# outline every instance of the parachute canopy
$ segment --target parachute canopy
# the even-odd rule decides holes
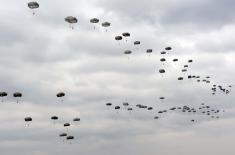
[[[31,117],[27,117],[23,120],[25,120],[25,122],[29,122],[33,120],[32,119]]]
[[[178,77],[178,80],[183,80],[183,77]]]
[[[125,37],[130,37],[130,33],[129,32],[125,32],[121,34]]]
[[[62,137],[66,137],[67,135],[67,133],[62,133],[58,136]]]
[[[76,17],[70,16],[69,16],[65,18],[65,21],[71,24],[76,23],[78,22],[76,21],[78,21]]]
[[[0,97],[4,97],[8,95],[6,92],[0,92]]]
[[[73,121],[76,122],[80,121],[80,118],[74,118]]]
[[[118,40],[122,40],[122,36],[117,36],[116,35],[115,40],[120,41]]]
[[[34,9],[39,8],[39,4],[35,1],[30,2],[28,3],[28,7],[31,9]]]
[[[73,140],[74,138],[74,136],[67,136],[67,140]]]
[[[15,92],[13,95],[13,97],[22,97],[22,93],[18,92]]]
[[[172,50],[172,48],[170,47],[166,47],[165,50]]]
[[[148,49],[147,48],[146,53],[152,53],[153,50],[152,49]]]
[[[108,27],[112,24],[108,22],[107,22],[103,22],[102,25],[104,27]]]
[[[51,119],[54,120],[58,120],[58,117],[56,116],[52,116]]]
[[[117,110],[120,109],[120,106],[115,106],[116,111]]]
[[[66,127],[70,126],[70,123],[66,123],[65,122],[64,127]]]
[[[113,104],[111,103],[106,103],[106,106],[111,106]]]
[[[163,62],[167,60],[165,58],[161,58],[160,61]]]
[[[55,95],[58,97],[64,97],[65,95],[65,93],[64,92],[60,92]]]
[[[161,73],[165,73],[165,70],[163,69],[159,69],[160,74]]]
[[[90,19],[90,23],[99,23],[99,19],[95,18],[91,18],[93,19]]]
[[[140,41],[136,41],[135,40],[134,45],[139,45],[140,43]]]
[[[125,53],[123,54],[131,54],[133,52],[129,50],[127,50],[123,52]]]
[[[128,106],[130,104],[127,102],[123,102],[123,106]]]

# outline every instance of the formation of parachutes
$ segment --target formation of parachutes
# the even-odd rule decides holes
[[[221,109],[208,105],[204,103],[200,103],[200,105],[194,107],[186,105],[169,107],[161,110],[156,107],[150,106],[146,104],[132,104],[128,102],[124,102],[120,105],[109,102],[105,104],[110,110],[114,110],[118,112],[121,111],[128,111],[131,113],[134,111],[143,110],[141,112],[153,111],[153,115],[152,119],[157,120],[167,113],[173,112],[180,113],[187,113],[193,115],[202,115],[208,118],[215,119],[220,118],[225,110]],[[212,95],[215,95],[219,91],[228,95],[231,91],[232,85],[224,86],[212,83],[210,76],[203,77],[199,75],[186,74],[190,68],[190,64],[194,62],[191,58],[183,66],[181,70],[183,75],[175,78],[179,81],[191,80],[195,79],[197,83],[203,82],[209,85],[212,85],[211,89],[212,91]],[[176,63],[180,61],[180,58],[169,59],[166,55],[171,53],[173,47],[165,47],[163,51],[159,53],[163,56],[159,59],[163,66],[163,67],[158,69],[159,74],[164,75],[168,71],[164,64],[170,61]],[[60,137],[64,140],[70,141],[76,138],[72,135],[69,135],[69,128],[72,124],[71,122],[75,123],[80,121],[80,117],[74,117],[71,121],[61,124],[61,127],[64,127],[66,130],[58,135]],[[100,23],[107,33],[109,27],[111,26],[111,23],[106,21],[102,22],[97,18],[91,18],[89,21],[94,27],[95,30],[97,25]],[[74,30],[74,26],[78,21],[77,17],[71,16],[64,17],[64,21],[68,23],[70,28]],[[127,42],[129,37],[132,35],[128,32],[123,32],[123,33],[114,37],[120,46],[120,41],[124,40]],[[33,1],[28,3],[28,7],[33,10],[33,14],[35,14],[35,10],[40,7],[37,1]],[[23,96],[21,92],[15,92],[12,96],[16,98],[16,102],[19,103],[19,99]],[[65,92],[58,92],[55,96],[63,102],[63,98],[65,97]],[[4,91],[0,92],[1,101],[4,102],[4,100],[8,95],[8,93]],[[137,51],[142,41],[137,40],[133,42],[133,44]],[[33,121],[33,117],[28,116],[23,119],[28,124]],[[54,122],[59,121],[59,116],[53,115],[50,119]],[[128,55],[133,54],[133,50],[127,49],[122,54]],[[154,50],[150,48],[146,49],[146,54],[150,54],[154,52]],[[165,102],[167,97],[162,96],[158,99]],[[197,122],[197,119],[190,119],[191,122]]]

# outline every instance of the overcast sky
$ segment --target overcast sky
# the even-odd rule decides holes
[[[234,42],[235,38],[235,0],[148,0],[144,1],[130,0],[58,0],[54,1],[38,0],[40,6],[33,15],[31,10],[27,7],[28,0],[0,0],[0,91],[5,91],[9,94],[0,105],[0,152],[4,155],[63,155],[67,154],[100,155],[157,155],[205,155],[234,155],[235,132],[235,96],[233,91],[228,95],[219,92],[212,97],[210,88],[214,84],[226,86],[235,84],[235,46]],[[186,105],[197,108],[203,102],[214,108],[225,110],[220,119],[215,120],[201,115],[192,115],[173,112],[164,115],[158,120],[153,119],[159,110],[168,109],[173,106],[181,106]],[[133,108],[137,104],[144,104],[155,109],[151,112],[137,110],[130,113],[122,110],[117,114],[114,109],[105,107],[106,102],[111,102],[115,105],[122,105],[122,102],[128,102]],[[194,80],[185,79],[182,83],[176,79],[180,76],[187,77],[188,74],[200,75],[202,77],[211,76],[211,84],[198,83]],[[71,122],[69,134],[75,136],[75,140],[70,144],[61,140],[59,134],[66,131],[62,124],[67,122]],[[111,27],[106,30],[98,23],[95,27],[88,21],[94,17],[100,18],[100,22],[111,21]],[[78,17],[78,23],[74,25],[74,30],[70,29],[64,18],[71,15]],[[170,46],[174,49],[166,56],[167,61],[163,65],[159,60],[163,56],[159,54],[166,46]],[[118,43],[114,37],[124,32],[131,32],[131,37]],[[22,92],[23,96],[18,105],[12,95],[16,91]],[[184,74],[180,71],[190,58],[193,62],[189,67],[188,73]],[[55,95],[61,91],[66,93],[62,103]],[[32,117],[33,121],[28,127],[23,119],[28,116]],[[59,117],[59,122],[53,123],[49,118],[55,114]],[[74,117],[81,117],[81,122],[77,124],[71,123]],[[122,53],[126,50],[133,50],[132,55],[127,56]],[[136,40],[140,40],[141,44],[138,48],[132,44]],[[166,72],[163,76],[157,71],[161,68],[165,68]],[[146,49],[153,49],[153,53],[149,55],[145,53]],[[173,63],[172,58],[178,58],[179,62]],[[160,95],[166,97],[164,101],[159,100]],[[191,124],[190,119],[197,119],[195,123]]]

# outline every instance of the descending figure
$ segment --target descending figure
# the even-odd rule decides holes
[[[67,133],[61,133],[59,136],[64,139],[63,140],[64,142],[65,138],[66,136],[67,138]]]
[[[117,110],[117,114],[120,109],[120,106],[115,106],[115,110]]]
[[[1,102],[5,101],[2,99],[8,95],[6,92],[0,92],[0,97],[2,98]]]
[[[151,49],[147,49],[146,52],[147,53],[149,54],[150,57],[150,54],[154,51]]]
[[[27,124],[28,127],[29,125],[29,124],[32,120],[32,118],[30,117],[25,117],[25,119],[24,119]]]
[[[120,45],[120,41],[122,40],[122,36],[117,36],[116,35],[115,40],[118,41],[118,45]]]
[[[70,141],[74,139],[74,136],[67,136],[67,138],[65,138],[69,141]],[[71,142],[70,143],[71,145]]]
[[[60,92],[56,94],[57,98],[61,98],[61,102],[63,102],[63,99],[62,99],[65,95],[65,93],[64,92]]]
[[[75,124],[76,126],[80,121],[81,119],[77,117],[73,119],[73,121]]]
[[[35,14],[35,9],[39,8],[39,4],[35,1],[31,1],[33,2],[29,2],[28,5],[29,8],[32,9],[33,13],[34,16]]]
[[[129,32],[126,32],[122,33],[122,36],[126,38],[126,42],[127,42],[127,38],[130,37],[130,33]]]
[[[107,28],[111,26],[111,23],[107,22],[103,22],[102,25],[102,27],[104,27],[106,32],[107,32]]]
[[[68,128],[70,125],[70,123],[64,123],[64,128],[65,126],[68,132]]]
[[[18,92],[15,92],[13,95],[13,97],[17,98],[17,103],[19,103],[18,97],[19,98],[23,97],[22,96],[22,93]]]
[[[127,50],[123,52],[125,53],[123,54],[127,55],[130,55],[132,52],[133,51]],[[128,60],[130,57],[128,56]]]
[[[56,123],[54,122],[58,120],[58,117],[56,116],[52,116],[51,119],[53,122],[54,123]]]
[[[94,24],[94,31],[96,27],[95,24],[99,23],[99,19],[95,18],[91,18],[93,19],[90,19],[90,23]]]
[[[69,23],[69,27],[72,29],[74,29],[73,23],[74,24],[78,22],[78,21],[76,17],[71,16],[67,16],[65,19],[65,21]]]
[[[134,41],[134,46],[138,46],[140,45],[140,41]],[[140,50],[138,49],[140,48],[136,47],[136,50]]]
[[[163,69],[159,69],[159,73],[165,73],[165,70]]]

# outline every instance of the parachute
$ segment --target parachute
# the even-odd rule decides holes
[[[130,111],[134,110],[131,108],[126,109],[129,111]]]
[[[173,58],[173,62],[177,62],[179,60],[175,58],[174,60]]]
[[[18,98],[21,98],[22,97],[22,93],[18,92],[15,92],[13,95],[13,97]],[[17,104],[19,101],[17,98]]]
[[[126,38],[126,43],[127,41],[127,37],[130,37],[130,33],[129,32],[126,32],[122,33],[122,36]]]
[[[165,73],[165,70],[163,69],[159,69],[159,73]]]
[[[65,21],[69,23],[69,26],[72,30],[74,28],[73,25],[74,24],[78,22],[77,18],[72,16],[67,16],[65,19]]]
[[[80,118],[74,118],[73,121],[75,122],[79,122],[80,120]]]
[[[107,33],[107,28],[111,26],[111,23],[107,22],[103,22],[102,25],[102,27],[106,28],[105,30]]]
[[[159,117],[157,116],[155,116],[154,119],[159,119]]]
[[[58,116],[52,116],[51,119],[53,122],[54,123],[59,119]]]
[[[188,70],[186,69],[182,69],[182,72],[186,72]]]
[[[28,7],[33,10],[33,15],[35,15],[35,14],[34,10],[38,8],[39,8],[39,4],[35,1],[30,2],[28,3]]]
[[[53,116],[52,115],[51,120],[58,120],[58,117],[57,116]]]
[[[64,123],[64,127],[66,127],[70,126],[70,123]]]
[[[66,95],[65,94],[64,92],[60,92],[56,94],[57,98],[62,98]],[[61,102],[63,102],[63,99],[61,99]]]
[[[62,137],[66,137],[67,135],[67,133],[62,133],[58,136]]]
[[[168,51],[171,50],[173,49],[170,47],[167,47],[164,49]]]
[[[95,18],[91,18],[93,19],[90,19],[90,23],[95,24],[99,23],[99,19]],[[95,30],[95,25],[94,28]]]
[[[6,97],[8,94],[5,92],[0,92],[0,97],[2,97],[1,103],[2,101],[3,103],[3,97]]]
[[[165,58],[161,58],[160,60],[161,62],[165,62],[167,60]]]
[[[146,53],[152,53],[153,50],[152,49],[148,49],[147,48]]]
[[[29,124],[32,120],[32,118],[30,117],[25,117],[25,119],[24,119],[27,124],[28,127],[29,125]]]
[[[67,136],[67,140],[73,140],[74,138],[74,136]]]
[[[122,36],[116,36],[115,38],[116,42],[117,40],[119,45],[120,45],[120,42],[118,42],[122,40]]]
[[[106,103],[106,106],[111,106],[113,104],[111,103]]]
[[[123,106],[129,106],[129,103],[127,102],[123,102]]]
[[[153,107],[148,107],[147,110],[153,110]]]
[[[134,41],[134,45],[140,45],[140,41]]]
[[[120,108],[120,106],[115,106],[115,110],[119,110]]]
[[[129,50],[127,50],[123,52],[125,53],[123,54],[131,54],[133,52]]]
[[[178,80],[183,80],[183,77],[178,77]]]
[[[27,117],[23,120],[25,120],[25,122],[29,122],[33,120],[32,119],[31,117]]]

